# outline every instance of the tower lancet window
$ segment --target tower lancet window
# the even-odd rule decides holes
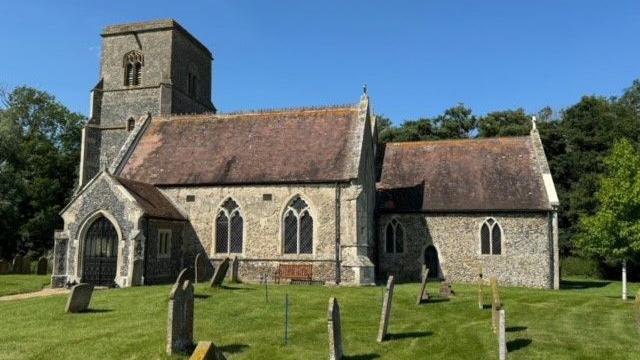
[[[142,80],[142,68],[144,64],[144,57],[142,53],[138,51],[134,50],[125,54],[123,61],[123,66],[125,70],[124,75],[124,82],[125,86],[136,86],[141,84]]]

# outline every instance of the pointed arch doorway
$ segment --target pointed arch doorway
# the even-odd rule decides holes
[[[433,279],[440,278],[440,266],[439,259],[437,251],[433,245],[428,245],[424,251],[423,258],[425,266],[429,269],[428,278]]]
[[[86,232],[84,238],[83,264],[82,281],[88,283],[98,286],[113,286],[116,276],[117,258],[118,234],[115,227],[111,221],[103,216],[98,216],[89,227]]]

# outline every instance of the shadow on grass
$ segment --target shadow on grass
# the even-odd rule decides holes
[[[223,352],[229,354],[234,354],[242,352],[247,348],[249,347],[249,345],[243,344],[230,344],[226,345],[217,347]]]
[[[103,313],[112,312],[115,310],[111,309],[93,309],[91,308],[84,311],[80,312],[81,314],[83,313],[87,314],[88,313]]]
[[[350,360],[367,360],[380,358],[379,354],[371,353],[369,354],[364,354],[348,356],[343,356],[343,359]]]
[[[584,280],[586,281],[572,280],[563,280],[560,285],[561,289],[572,290],[576,290],[594,288],[601,288],[606,286],[611,283],[608,281],[592,281]]]
[[[510,352],[516,351],[523,348],[528,346],[532,343],[532,339],[519,338],[518,339],[512,340],[507,342],[507,351]]]
[[[386,339],[387,340],[394,340],[411,339],[425,337],[433,335],[433,333],[428,331],[421,331],[417,332],[410,332],[394,334],[387,334]]]
[[[210,297],[210,295],[204,294],[194,294],[194,298],[199,299],[206,299]]]
[[[523,326],[512,326],[510,327],[506,327],[505,330],[507,332],[518,332],[522,331],[527,330],[527,327]]]
[[[447,302],[451,300],[447,298],[432,298],[428,300],[423,300],[422,299],[421,304],[427,304],[432,303],[430,304],[436,303]]]
[[[252,291],[256,290],[255,288],[241,287],[230,286],[226,285],[223,285],[219,287],[219,289],[228,290],[239,290]]]
[[[491,309],[492,307],[492,305],[488,304],[483,304],[483,310],[487,309]]]

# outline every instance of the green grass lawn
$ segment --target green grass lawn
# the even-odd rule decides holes
[[[51,279],[50,275],[12,275],[0,275],[0,296],[10,295],[37,291],[50,284]]]
[[[264,288],[254,285],[230,285],[225,289],[211,289],[201,283],[196,290],[194,336],[196,340],[212,340],[222,348],[229,359],[326,359],[328,355],[326,315],[329,297],[336,296],[340,302],[345,354],[352,359],[497,359],[497,339],[491,331],[491,311],[477,309],[476,287],[471,285],[454,285],[457,296],[449,301],[440,301],[417,306],[415,301],[418,284],[397,284],[393,302],[389,340],[381,344],[376,342],[381,303],[381,287],[353,288],[334,288],[318,286],[269,286],[269,302],[265,303]],[[164,353],[169,285],[95,291],[90,312],[81,314],[64,314],[65,295],[0,303],[0,359],[157,359],[168,358]],[[619,299],[620,283],[575,280],[567,283],[562,291],[503,288],[501,292],[507,315],[509,359],[640,359],[639,333],[635,325],[632,301],[624,303]],[[289,343],[285,348],[283,341],[285,293],[291,301]],[[437,284],[429,284],[430,293],[436,291]],[[639,284],[631,284],[630,289],[635,294]]]

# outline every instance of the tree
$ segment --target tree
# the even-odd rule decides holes
[[[85,120],[82,115],[71,112],[53,97],[45,92],[26,87],[19,87],[3,97],[0,103],[0,242],[3,256],[8,257],[15,253],[31,251],[39,254],[51,247],[54,229],[62,224],[58,213],[71,196],[77,177],[81,131]]]
[[[640,253],[640,156],[637,151],[628,140],[624,139],[616,142],[610,155],[605,158],[606,174],[600,180],[597,195],[598,211],[593,215],[583,217],[580,222],[580,232],[577,238],[577,244],[586,254],[603,257],[607,260],[622,264],[622,278],[623,284],[622,297],[625,301],[627,297],[626,282],[626,265],[628,260]]]
[[[516,110],[511,110],[491,112],[479,119],[479,137],[485,137],[510,136],[521,136],[528,135],[531,129],[531,117],[525,114],[524,110],[520,108]]]

